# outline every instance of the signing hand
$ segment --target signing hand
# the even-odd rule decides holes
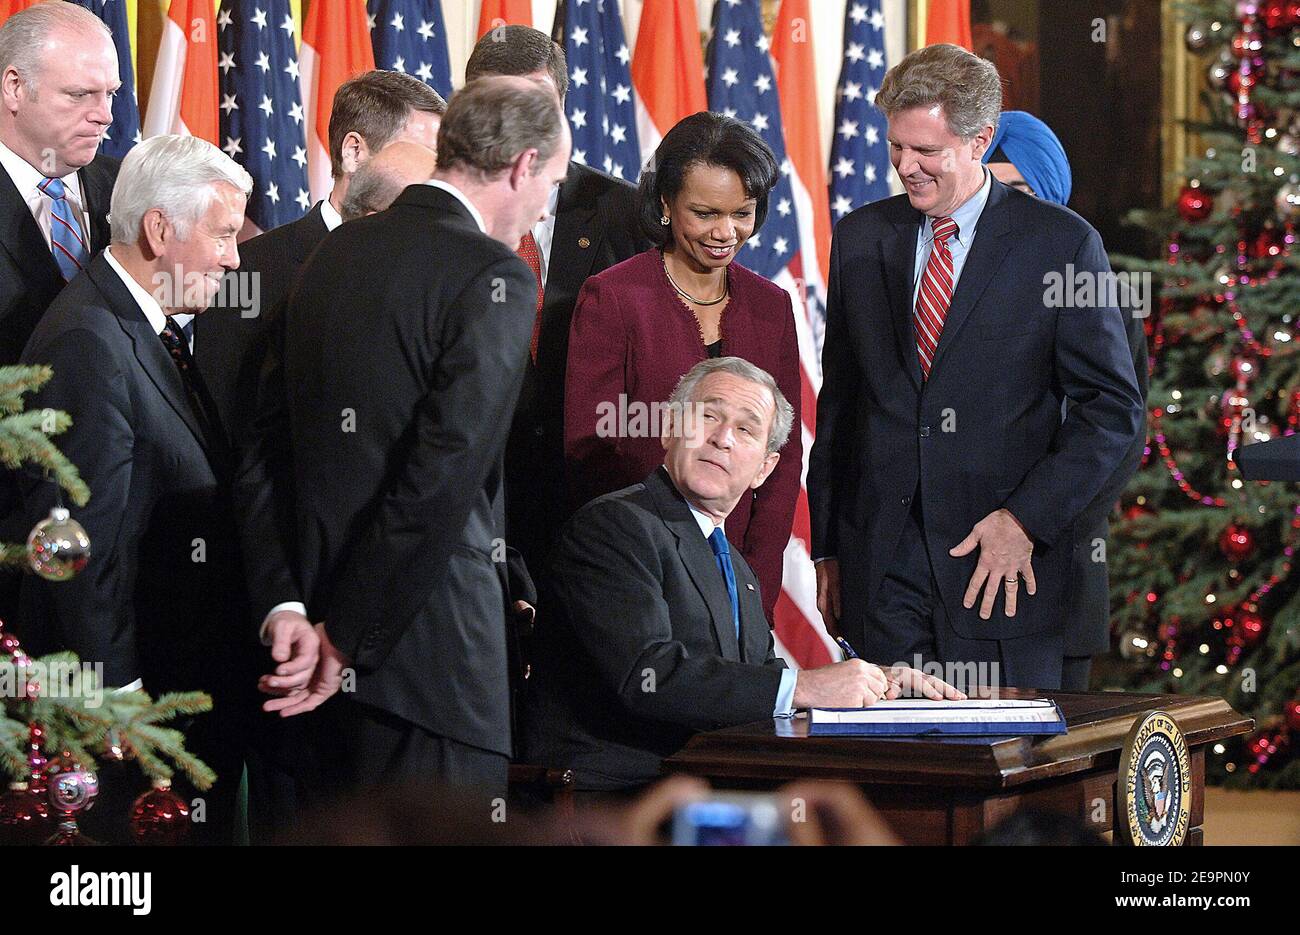
[[[343,671],[351,665],[350,660],[332,644],[323,624],[316,624],[315,631],[319,639],[320,652],[318,662],[309,682],[304,689],[292,695],[267,701],[263,706],[264,710],[270,712],[278,711],[283,718],[313,710],[337,692],[341,688]]]
[[[982,619],[990,619],[999,588],[1004,587],[1006,598],[1004,612],[1008,618],[1015,617],[1019,579],[1023,574],[1029,596],[1036,594],[1036,583],[1031,562],[1033,543],[1015,517],[1007,509],[999,509],[979,521],[965,539],[950,551],[950,555],[957,557],[965,556],[978,546],[980,550],[978,563],[964,596],[963,605],[968,609],[973,607],[980,590],[984,586],[984,594],[979,613]]]

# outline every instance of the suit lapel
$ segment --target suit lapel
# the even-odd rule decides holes
[[[885,278],[890,300],[891,317],[903,367],[916,388],[920,389],[921,381],[913,319],[912,300],[916,246],[921,221],[919,213],[913,212],[917,217],[896,223],[893,235],[882,239],[880,246],[882,252],[881,259],[885,272]]]
[[[322,241],[328,230],[324,220],[320,201],[306,215],[294,223],[294,258],[299,268],[305,263],[314,248]]]
[[[108,201],[111,197],[112,186],[108,185],[103,191],[99,183],[101,173],[93,162],[77,172],[84,201],[83,206],[89,232],[89,252],[92,258],[109,243],[110,233],[107,215]]]
[[[757,580],[745,561],[733,553],[733,563],[736,567],[737,587],[739,599],[741,637],[740,656],[741,662],[761,664],[767,659],[769,628],[759,595]]]
[[[50,246],[46,241],[39,227],[8,173],[0,169],[0,242],[16,264],[31,282],[52,281],[61,285],[63,281],[62,275],[53,257]]]
[[[595,224],[597,210],[595,203],[578,199],[581,178],[571,166],[566,182],[561,185],[557,201],[556,216],[547,268],[547,286],[544,299],[543,316],[544,324],[548,324],[556,307],[563,304],[572,305],[582,285],[588,277],[603,236],[603,229]],[[579,242],[584,240],[588,243],[584,248]]]
[[[706,605],[722,658],[735,661],[740,659],[740,651],[732,617],[731,605],[725,582],[711,548],[701,531],[686,502],[675,489],[663,468],[659,468],[646,483],[654,496],[662,519],[677,541],[677,551],[683,565]]]
[[[958,339],[960,331],[1005,258],[1012,245],[1012,240],[1004,236],[1011,230],[1007,221],[1004,201],[1006,188],[1000,183],[993,179],[987,203],[979,218],[975,236],[959,277],[949,308],[931,368],[931,379],[949,347]]]
[[[119,324],[132,341],[135,355],[143,371],[186,425],[206,452],[212,453],[198,420],[190,408],[180,373],[161,340],[127,288],[102,256],[92,262],[87,271],[117,316]]]

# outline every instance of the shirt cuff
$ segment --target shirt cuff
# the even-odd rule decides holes
[[[797,670],[791,669],[784,669],[781,673],[781,678],[773,713],[773,717],[792,717],[794,713],[793,701],[795,692],[797,676]]]
[[[306,607],[302,602],[290,601],[275,605],[266,615],[259,629],[259,639],[263,645],[270,645],[271,641],[268,638],[267,628],[271,617],[282,611],[294,611],[306,617]]]
[[[824,556],[813,559],[814,566],[828,560],[836,560],[836,556]]]

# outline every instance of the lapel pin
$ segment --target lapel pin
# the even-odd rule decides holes
[[[748,590],[752,591],[756,590],[753,584],[747,583],[746,586]]]
[[[590,247],[591,243],[590,239],[584,236],[578,239],[578,246],[582,249],[586,249]]]

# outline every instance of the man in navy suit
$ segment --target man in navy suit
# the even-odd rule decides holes
[[[1063,600],[1071,571],[1075,521],[1119,465],[1141,425],[1142,406],[1121,312],[1107,296],[1114,282],[1099,235],[1073,212],[1003,186],[981,166],[1001,109],[1000,80],[993,65],[953,45],[936,45],[914,52],[889,71],[875,100],[889,118],[890,155],[906,194],[864,206],[837,224],[832,249],[823,385],[808,480],[819,606],[829,627],[839,630],[866,658],[944,663],[950,680],[1046,688],[1060,687],[1070,626]],[[1088,296],[1050,287],[1059,282],[1089,284]]]

